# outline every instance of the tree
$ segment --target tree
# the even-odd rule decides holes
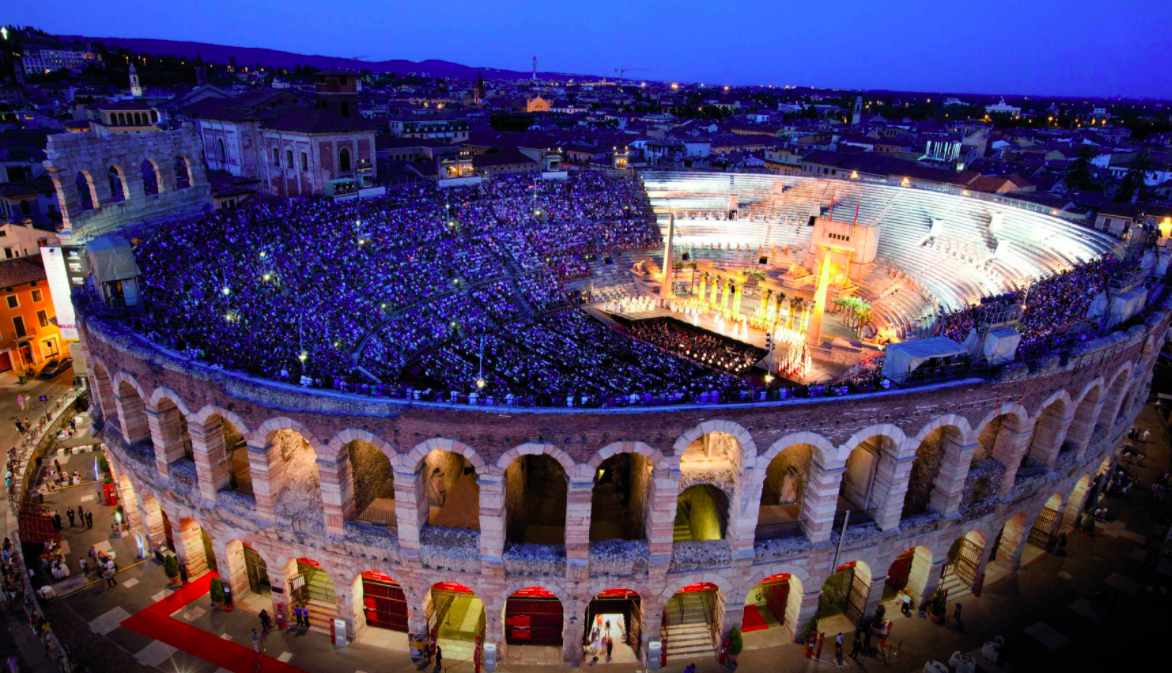
[[[164,572],[169,579],[174,580],[179,576],[180,572],[178,560],[176,556],[172,554],[167,554],[164,558],[163,566]]]
[[[1119,186],[1114,199],[1115,203],[1124,203],[1133,202],[1139,195],[1145,183],[1146,175],[1151,163],[1145,148],[1138,154]]]
[[[1098,190],[1098,185],[1095,180],[1090,161],[1093,155],[1093,150],[1088,146],[1083,146],[1080,150],[1078,156],[1069,166],[1064,178],[1067,188],[1072,189],[1090,191]]]
[[[491,115],[490,120],[490,125],[494,130],[501,131],[511,131],[522,132],[527,131],[532,123],[532,120],[527,115],[519,114],[513,114],[505,112],[498,112]]]

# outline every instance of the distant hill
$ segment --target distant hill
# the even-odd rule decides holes
[[[479,72],[491,79],[515,79],[530,78],[531,72],[513,71],[487,67],[479,68],[437,59],[430,59],[419,62],[401,59],[369,61],[350,58],[316,55],[306,55],[272,49],[230,46],[198,42],[143,38],[60,36],[64,40],[102,42],[108,46],[124,48],[141,53],[160,55],[175,55],[194,59],[198,53],[205,61],[227,63],[233,56],[239,65],[262,65],[266,67],[291,69],[299,65],[325,69],[369,70],[375,73],[413,74],[474,80]],[[583,75],[538,71],[538,78],[564,80]]]

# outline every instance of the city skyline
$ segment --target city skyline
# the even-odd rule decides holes
[[[1023,7],[996,0],[979,14],[968,7],[941,7],[914,0],[899,0],[878,8],[851,5],[841,16],[831,16],[821,7],[792,3],[747,2],[732,10],[690,2],[676,3],[671,13],[663,3],[602,2],[586,7],[542,7],[518,0],[506,0],[491,14],[484,14],[481,3],[457,1],[438,8],[386,7],[360,0],[338,3],[336,13],[321,17],[320,4],[288,1],[277,16],[261,3],[226,3],[216,0],[180,10],[130,0],[119,14],[97,15],[82,11],[83,4],[67,0],[52,6],[26,6],[10,12],[6,20],[60,34],[185,40],[230,46],[276,49],[306,55],[361,56],[370,61],[443,59],[469,66],[525,71],[536,54],[539,70],[612,77],[619,68],[628,69],[627,78],[737,85],[811,86],[829,88],[984,94],[1146,98],[1172,98],[1172,79],[1151,78],[1148,74],[1172,69],[1172,57],[1160,47],[1158,34],[1138,31],[1137,26],[1172,23],[1172,8],[1135,2],[1122,3],[1106,15],[1072,11],[1070,5],[1045,2]],[[710,36],[713,26],[744,22],[745,17],[757,17],[751,32],[762,39],[745,41],[743,31],[728,28]],[[175,20],[177,13],[196,11],[210,17],[234,16],[232,21]],[[727,49],[707,48],[702,43],[724,40]]]

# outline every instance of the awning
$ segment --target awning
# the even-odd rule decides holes
[[[882,375],[896,381],[902,381],[908,373],[912,372],[927,360],[933,358],[943,358],[965,354],[966,350],[962,345],[951,339],[944,337],[933,337],[887,345]]]
[[[90,241],[87,245],[87,252],[90,267],[98,283],[105,283],[133,278],[141,275],[129,243],[122,236],[108,235]]]

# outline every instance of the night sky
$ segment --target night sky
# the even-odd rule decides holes
[[[627,77],[715,84],[768,84],[971,93],[1149,97],[1172,98],[1172,3],[1147,0],[991,0],[961,3],[936,0],[840,0],[836,2],[661,0],[444,0],[440,2],[389,0],[202,0],[198,2],[119,0],[115,4],[77,0],[12,0],[0,16],[2,22],[36,26],[53,33],[177,39],[340,56],[367,55],[370,60],[439,58],[469,65],[528,70],[532,55],[538,55],[540,70],[614,75],[616,67],[632,68]]]

